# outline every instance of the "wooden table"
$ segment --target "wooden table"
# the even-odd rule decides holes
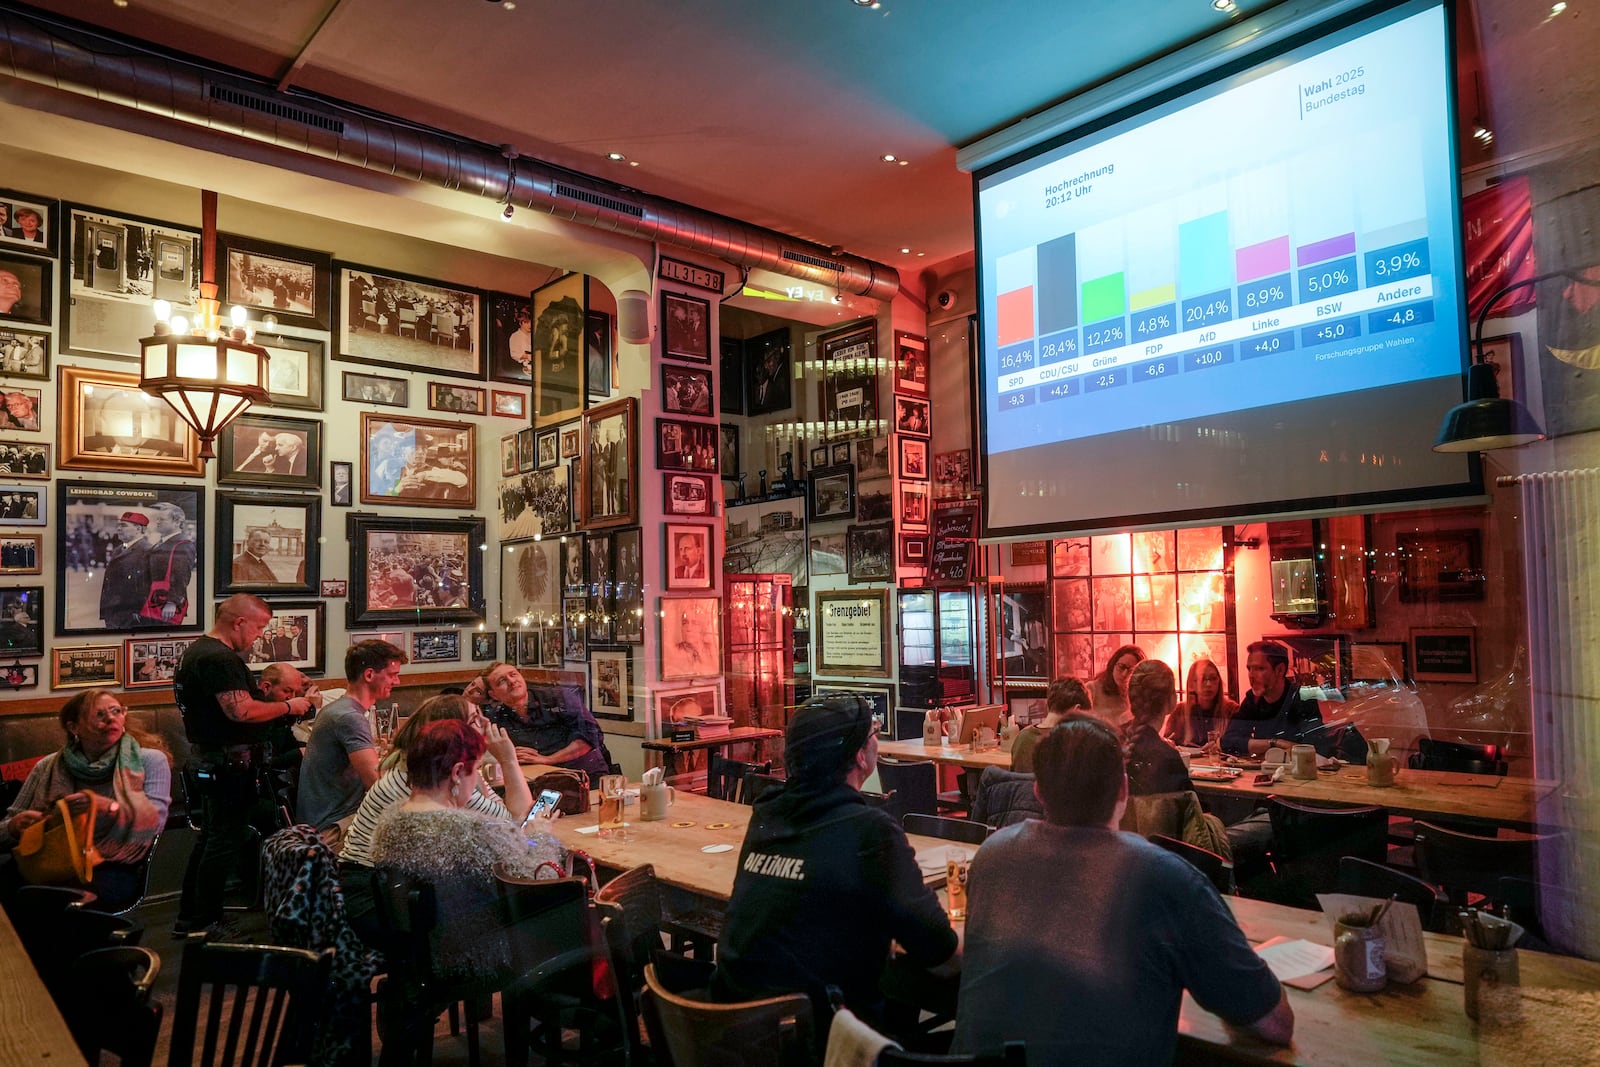
[[[777,729],[754,727],[737,727],[730,730],[727,734],[713,737],[699,738],[689,741],[674,741],[666,739],[655,739],[642,742],[642,749],[662,753],[664,768],[667,778],[671,779],[676,772],[676,756],[681,753],[696,751],[719,749],[738,744],[749,743],[759,748],[768,740],[781,737],[783,732]]]
[[[27,955],[8,916],[0,909],[0,1067],[37,1067],[41,1064],[83,1065],[84,1061],[65,1022]]]

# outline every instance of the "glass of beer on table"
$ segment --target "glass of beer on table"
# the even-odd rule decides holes
[[[599,835],[606,837],[623,834],[624,829],[624,818],[627,778],[623,775],[602,775],[600,781],[599,822]]]
[[[949,848],[946,852],[946,876],[947,910],[950,920],[959,921],[966,919],[967,906],[966,887],[970,858],[966,850],[959,848]]]

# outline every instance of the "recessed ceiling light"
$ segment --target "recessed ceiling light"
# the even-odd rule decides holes
[[[620,162],[626,160],[626,156],[622,153],[613,151],[607,153],[606,158],[612,161]]]
[[[515,0],[504,0],[501,6],[505,11],[514,11],[517,6]]]
[[[881,160],[887,163],[891,163],[896,162],[898,157],[891,153],[887,153],[880,156]]]
[[[129,0],[113,0],[114,6],[121,8],[127,7],[129,3]]]
[[[911,254],[911,249],[907,247],[903,247],[899,250],[901,254]]]
[[[1232,11],[1235,7],[1234,0],[1211,0],[1211,6],[1216,10],[1222,12],[1227,12]]]
[[[628,163],[630,167],[637,167],[640,165],[638,161],[630,160],[629,159]]]
[[[899,166],[904,166],[909,165],[909,160],[903,159],[899,159],[897,162]]]
[[[881,5],[879,0],[851,0],[855,6],[871,9],[878,9]]]

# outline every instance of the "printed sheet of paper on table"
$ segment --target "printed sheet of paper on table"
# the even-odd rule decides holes
[[[1378,931],[1384,942],[1384,957],[1389,979],[1402,984],[1414,982],[1427,974],[1427,958],[1420,915],[1415,906],[1405,902],[1395,901],[1387,910],[1379,924]],[[1317,894],[1317,900],[1327,920],[1331,937],[1336,919],[1352,913],[1370,914],[1374,908],[1383,904],[1383,899],[1349,894]]]
[[[1268,965],[1273,974],[1283,983],[1304,990],[1311,990],[1334,976],[1330,968],[1334,962],[1334,953],[1332,948],[1302,939],[1292,939],[1280,936],[1261,943],[1256,949],[1257,953]]]

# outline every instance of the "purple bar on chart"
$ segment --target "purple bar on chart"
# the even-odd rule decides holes
[[[1237,282],[1242,283],[1273,274],[1285,273],[1290,267],[1290,242],[1287,235],[1237,249],[1235,253]]]
[[[1296,253],[1296,261],[1298,265],[1304,266],[1355,253],[1355,236],[1354,232],[1300,246]]]

